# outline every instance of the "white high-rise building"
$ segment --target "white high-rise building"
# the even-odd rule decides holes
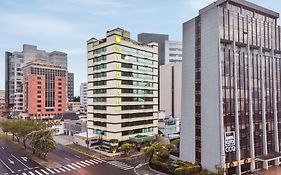
[[[89,83],[81,83],[80,88],[80,100],[81,106],[85,109],[87,109],[87,98],[88,86],[87,88],[88,84]]]
[[[165,64],[168,64],[174,62],[181,62],[182,60],[182,42],[180,41],[176,41],[166,40],[165,43]]]
[[[108,146],[112,144],[111,141],[114,140],[120,142],[126,141],[138,135],[146,136],[145,140],[152,138],[158,133],[158,119],[157,115],[158,109],[158,43],[143,44],[133,40],[130,37],[130,32],[118,28],[107,32],[106,38],[101,39],[91,38],[88,42],[88,129],[89,133],[102,134],[103,144]]]

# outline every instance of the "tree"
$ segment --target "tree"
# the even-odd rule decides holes
[[[176,139],[176,140],[171,141],[171,144],[175,145],[178,149],[180,145],[180,139]]]
[[[125,153],[126,154],[135,147],[135,144],[127,143],[123,143],[125,144],[122,144],[120,148],[119,147],[120,151],[121,151]]]
[[[176,148],[176,145],[172,144],[168,144],[164,146],[169,152],[173,149]]]
[[[23,143],[25,148],[26,148],[26,136],[33,131],[35,131],[46,128],[48,126],[44,123],[31,120],[17,119],[11,119],[3,121],[0,124],[0,126],[5,133],[7,133],[9,132],[13,134],[13,141],[16,136],[18,143],[20,143],[20,139],[23,139]]]
[[[32,148],[33,150],[33,154],[37,153],[39,156],[40,157],[43,153],[44,158],[46,158],[47,154],[52,151],[56,149],[56,144],[52,136],[52,135],[54,131],[51,129],[42,129],[38,131],[34,131],[27,135],[27,138],[30,139]]]

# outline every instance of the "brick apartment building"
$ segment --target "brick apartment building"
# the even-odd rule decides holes
[[[46,118],[51,118],[56,115],[66,112],[66,86],[67,88],[66,82],[67,70],[60,66],[49,64],[44,64],[36,62],[30,62],[23,68],[24,76],[24,109],[31,117],[35,117],[40,116]]]

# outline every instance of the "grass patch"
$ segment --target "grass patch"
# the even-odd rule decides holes
[[[92,152],[88,151],[85,149],[81,147],[74,144],[69,144],[71,145],[66,145],[67,147],[73,150],[81,153],[88,156],[93,157],[94,157],[94,154]]]

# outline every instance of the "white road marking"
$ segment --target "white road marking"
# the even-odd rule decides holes
[[[48,168],[45,169],[47,170],[53,174],[55,174],[55,172]]]
[[[90,159],[92,160],[88,160],[90,161],[97,164],[102,163],[97,161]]]
[[[76,168],[70,165],[66,165],[69,167],[70,167],[70,168],[75,170]]]
[[[13,157],[23,165],[27,168],[29,169],[31,168],[26,165],[16,157],[12,154],[10,155]]]
[[[63,168],[69,171],[71,171],[71,169],[67,168],[69,167],[63,166]]]
[[[91,160],[96,161],[100,163],[106,162],[106,161],[99,159],[93,159]]]
[[[78,168],[82,168],[74,163],[72,163],[72,165]]]
[[[106,161],[99,158],[97,158],[93,160],[100,161],[102,164],[102,162],[106,162]]]
[[[55,171],[59,173],[61,172],[57,169],[52,169]]]
[[[87,167],[86,166],[78,162],[75,163],[83,167]]]
[[[47,175],[50,173],[47,172],[43,169],[40,170]]]
[[[30,171],[29,170],[29,174],[34,175],[36,175]]]
[[[28,175],[26,173],[22,173],[22,175]]]
[[[5,167],[10,171],[12,172],[10,173],[14,173],[14,172],[1,158],[0,160]]]
[[[127,170],[135,168],[122,162],[116,161],[111,161],[109,162],[108,163],[114,166],[118,167],[123,170]]]
[[[64,172],[66,171],[62,168],[57,168],[60,170]]]
[[[88,166],[91,165],[83,161],[79,161],[82,163]]]
[[[39,172],[39,171],[35,170],[36,173],[40,175],[44,175]]]
[[[2,149],[5,149],[3,146]]]
[[[66,157],[64,158],[69,161],[70,161],[70,159]]]
[[[78,158],[82,158],[77,155],[74,155]]]
[[[84,161],[92,165],[96,164],[87,160]]]
[[[9,163],[14,164],[14,161],[13,161],[9,159],[8,158]]]

